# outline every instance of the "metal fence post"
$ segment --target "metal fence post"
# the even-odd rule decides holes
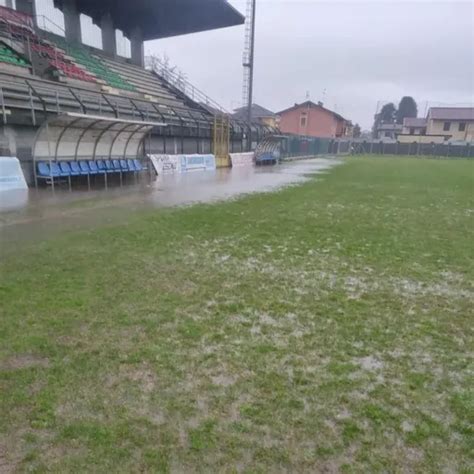
[[[7,120],[6,109],[5,107],[3,90],[0,86],[0,97],[2,109],[3,121],[4,124],[7,124]]]
[[[33,126],[36,126],[36,118],[35,111],[34,107],[33,98],[31,87],[28,86],[30,103],[31,110],[32,116],[32,120]]]

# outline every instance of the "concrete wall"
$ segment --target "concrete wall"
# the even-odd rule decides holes
[[[35,0],[16,0],[16,7],[17,11],[24,13],[25,13],[34,17],[36,14],[36,9]],[[5,6],[9,6],[8,4]]]
[[[396,139],[401,143],[415,143],[413,142],[422,143],[437,143],[437,144],[446,142],[444,136],[434,136],[426,135],[412,134],[414,135],[408,134],[402,135],[401,133]]]
[[[403,134],[417,135],[421,135],[424,131],[426,134],[426,128],[425,126],[421,127],[415,127],[405,126],[404,124],[402,131]],[[413,133],[411,133],[411,132],[413,128]]]
[[[68,41],[80,43],[82,42],[82,36],[81,29],[80,14],[77,8],[76,0],[64,0],[63,7],[64,20],[65,28],[65,34]]]
[[[17,157],[20,161],[26,180],[29,185],[33,184],[32,147],[37,131],[37,127],[27,126],[16,126],[3,125],[0,128],[0,154],[4,155]]]
[[[439,120],[429,119],[427,127],[427,134],[438,135],[444,135],[449,137],[453,140],[474,141],[474,121],[446,120]],[[448,132],[444,130],[444,122],[450,122],[450,128]],[[459,128],[459,123],[465,123],[465,130],[460,132]]]
[[[335,138],[338,130],[338,122],[333,114],[321,108],[309,108],[302,106],[285,112],[280,115],[280,132],[285,133],[308,136],[319,137]],[[302,126],[300,118],[306,114],[306,126]]]

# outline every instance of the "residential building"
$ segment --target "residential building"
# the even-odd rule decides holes
[[[417,135],[426,135],[427,122],[426,118],[420,118],[406,117],[403,122],[402,134]]]
[[[429,110],[426,118],[414,119],[405,119],[402,133],[398,135],[398,141],[405,143],[419,142],[424,143],[442,143],[446,141],[451,141],[474,142],[474,107],[432,107]]]
[[[252,104],[251,114],[253,122],[258,122],[263,125],[267,125],[274,128],[278,125],[277,121],[277,117],[275,113],[257,104]],[[245,106],[234,110],[232,117],[238,120],[247,121],[248,117],[247,111],[249,107]]]
[[[315,103],[311,101],[307,101],[303,103],[297,104],[276,114],[279,116],[279,127],[281,132],[284,133],[304,136],[332,138],[348,137],[352,135],[352,123],[344,118],[340,115],[324,107],[322,102]]]
[[[429,109],[427,117],[427,135],[443,135],[448,139],[454,141],[465,141],[470,142],[474,141],[474,107],[433,107]]]
[[[374,131],[374,138],[378,140],[388,139],[389,140],[394,140],[397,138],[398,134],[402,132],[402,125],[395,123],[381,123],[377,125]]]

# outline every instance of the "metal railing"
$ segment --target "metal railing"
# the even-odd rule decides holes
[[[44,15],[36,15],[35,18],[37,27],[41,30],[51,33],[60,35],[65,37],[65,29],[53,21],[48,17]]]
[[[147,68],[156,74],[169,86],[177,90],[196,103],[206,106],[210,108],[209,112],[215,114],[216,112],[221,114],[230,115],[227,110],[206,94],[192,84],[180,73],[175,71],[169,67],[160,59],[154,56],[148,56],[146,59]]]
[[[165,106],[142,99],[116,95],[54,83],[33,77],[23,78],[11,73],[1,73],[0,78],[0,115],[6,125],[11,108],[29,108],[33,125],[37,125],[37,112],[43,113],[45,117],[49,114],[58,114],[69,111],[75,110],[85,114],[108,114],[120,118],[131,118],[146,121],[155,120],[182,127],[204,127],[208,128],[212,126],[212,120],[210,116],[198,110],[191,110],[186,108]]]

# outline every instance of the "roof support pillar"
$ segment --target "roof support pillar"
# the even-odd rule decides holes
[[[76,0],[63,0],[63,9],[65,29],[65,36],[68,41],[76,42],[80,43],[82,40],[80,16],[76,3]]]
[[[107,12],[102,15],[100,24],[102,36],[102,46],[104,51],[114,57],[116,56],[116,36],[115,27],[110,12]]]
[[[144,67],[144,47],[143,34],[141,28],[137,26],[132,30],[130,34],[131,52],[131,62],[137,66]]]
[[[34,19],[36,15],[35,0],[16,0],[16,10],[22,13],[29,14],[27,15],[33,16]],[[6,5],[7,7],[12,8],[13,8],[13,1],[11,0],[7,0]]]

